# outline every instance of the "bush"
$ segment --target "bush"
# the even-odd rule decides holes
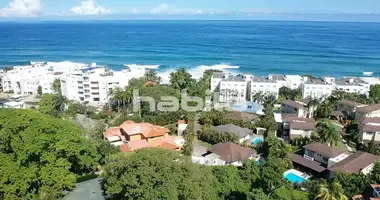
[[[235,134],[226,132],[224,133],[220,133],[210,129],[205,129],[207,130],[202,130],[199,136],[199,139],[205,142],[212,144],[212,145],[220,143],[231,142],[237,143],[239,139]]]

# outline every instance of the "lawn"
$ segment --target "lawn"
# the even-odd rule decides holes
[[[212,145],[206,142],[204,142],[200,140],[199,141],[199,145],[200,145],[208,149],[212,147]]]
[[[336,147],[346,152],[348,152],[348,151],[345,145],[342,140],[343,139],[339,140],[338,145]],[[342,131],[342,127],[338,125],[333,123],[334,124],[332,124],[339,133]],[[355,149],[351,147],[353,151],[357,151]]]

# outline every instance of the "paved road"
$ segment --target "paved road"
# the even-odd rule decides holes
[[[200,156],[207,152],[207,148],[204,147],[199,144],[199,141],[197,137],[195,137],[193,143],[194,150],[193,152],[193,156]],[[197,113],[195,115],[194,125],[194,129],[195,133],[196,133],[201,130],[201,125],[199,123],[199,119],[200,115],[201,114]]]

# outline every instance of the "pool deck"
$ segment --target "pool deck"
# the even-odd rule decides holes
[[[283,173],[284,177],[288,174],[291,173],[292,173],[298,176],[304,178],[302,179],[308,180],[311,176],[308,175],[299,171],[294,169],[291,169]]]

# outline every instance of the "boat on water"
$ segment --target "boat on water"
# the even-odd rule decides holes
[[[363,72],[363,75],[368,76],[372,76],[373,74],[373,72]]]

